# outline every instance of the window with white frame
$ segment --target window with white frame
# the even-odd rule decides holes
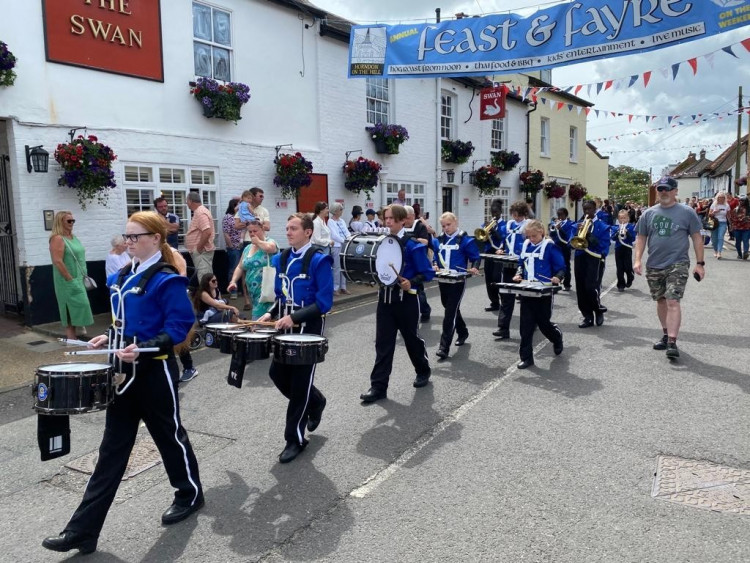
[[[443,92],[441,96],[441,139],[446,140],[452,140],[455,132],[455,118],[454,114],[455,102],[455,97],[451,94]]]
[[[385,201],[387,206],[397,199],[399,190],[403,189],[405,192],[405,203],[412,206],[417,203],[423,212],[425,204],[425,183],[401,182],[385,182]]]
[[[194,69],[195,75],[225,81],[231,81],[231,67],[233,51],[232,45],[231,12],[217,8],[201,2],[192,2],[193,22],[193,43]]]
[[[541,127],[540,128],[540,155],[546,157],[550,157],[550,120],[547,118],[541,118],[540,123]]]
[[[552,84],[551,79],[551,69],[544,69],[540,71],[540,79],[548,84]]]
[[[192,192],[200,193],[203,204],[209,209],[213,218],[216,232],[220,232],[219,223],[217,169],[208,167],[193,167],[170,165],[151,165],[124,163],[124,182],[126,201],[126,212],[128,216],[137,211],[153,211],[153,201],[158,197],[166,198],[169,212],[177,215],[180,219],[180,228],[178,233],[179,243],[183,244],[191,216],[187,203],[187,193]]]
[[[569,158],[570,162],[578,163],[578,127],[571,126],[569,130],[569,142],[570,148],[569,153]]]
[[[504,139],[505,119],[497,119],[492,121],[491,142],[491,149],[496,150],[503,150]]]
[[[376,124],[380,123],[389,124],[390,106],[390,87],[388,79],[376,78],[366,78],[366,99],[367,121],[371,124]]]
[[[490,220],[492,216],[491,209],[491,202],[495,199],[500,199],[502,202],[502,213],[501,215],[502,219],[507,221],[509,217],[510,197],[510,188],[496,188],[491,195],[484,198],[484,213],[485,223]]]

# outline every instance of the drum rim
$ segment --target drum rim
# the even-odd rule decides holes
[[[47,364],[36,367],[35,375],[57,375],[73,377],[84,375],[94,374],[109,371],[113,369],[110,364],[97,362],[61,362],[54,364]],[[94,369],[74,371],[52,371],[40,372],[40,370],[53,366],[75,366],[77,365],[98,365],[102,367]]]
[[[206,324],[205,327],[207,329],[217,329],[217,327],[224,327],[225,330],[239,328],[237,327],[241,327],[241,325],[236,323],[212,323],[210,324]]]
[[[387,286],[392,286],[398,284],[398,278],[387,284],[381,277],[381,273],[378,267],[378,251],[383,244],[383,241],[388,238],[393,238],[396,242],[397,247],[401,252],[396,254],[399,256],[399,263],[394,265],[400,276],[404,261],[404,252],[399,239],[396,235],[390,234],[384,234],[379,237],[374,258],[374,264],[375,276],[380,283]],[[390,271],[390,267],[386,264],[384,267]]]
[[[268,340],[273,336],[269,334],[265,334],[254,332],[242,332],[233,336],[236,338],[251,340]]]
[[[277,335],[273,337],[274,341],[285,343],[292,342],[323,342],[327,340],[324,336],[314,334],[304,333],[296,333],[292,334],[285,334]],[[297,340],[293,337],[299,337],[301,336],[305,338],[297,338]]]

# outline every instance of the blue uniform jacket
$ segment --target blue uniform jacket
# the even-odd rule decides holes
[[[620,225],[619,223],[611,227],[611,239],[615,241],[615,249],[624,246],[632,249],[636,238],[636,229],[634,223],[625,223],[625,236],[621,239],[619,235]]]
[[[409,279],[412,285],[421,283],[434,279],[434,272],[427,254],[427,246],[412,239],[400,239],[404,250],[404,263],[401,274],[402,277]]]
[[[276,268],[275,293],[279,302],[282,306],[289,302],[297,309],[305,308],[303,311],[296,312],[291,316],[295,322],[301,322],[306,320],[308,316],[319,316],[330,311],[333,301],[333,272],[332,267],[333,261],[331,256],[318,252],[313,255],[306,275],[302,275],[302,268],[304,253],[296,257],[292,251],[289,255],[286,267],[286,272],[282,272],[280,266],[281,254],[275,255],[272,259],[272,265]]]
[[[577,226],[575,222],[569,219],[565,219],[558,224],[555,230],[550,230],[550,238],[557,244],[561,246],[566,246],[570,240],[576,233]]]
[[[466,270],[469,262],[471,262],[472,266],[477,267],[481,259],[478,252],[474,238],[469,236],[461,230],[457,230],[453,235],[448,235],[444,233],[433,239],[433,248],[435,255],[433,262],[441,269]]]
[[[565,274],[565,262],[561,251],[551,239],[545,238],[536,245],[527,239],[524,242],[520,255],[519,263],[523,272],[523,279],[529,279],[529,273],[531,269],[529,261],[533,261],[534,279],[543,283],[550,283],[553,277],[558,277],[561,281]],[[540,250],[541,256],[531,256]]]
[[[595,214],[598,219],[606,224],[606,225],[611,226],[613,223],[613,217],[610,213],[605,210],[600,208]]]
[[[504,242],[504,248],[507,254],[519,255],[525,238],[523,231],[528,220],[529,219],[525,219],[519,223],[514,220],[509,221],[506,226],[507,233]]]
[[[495,254],[496,250],[503,248],[503,243],[507,235],[506,224],[505,220],[499,219],[495,228],[491,231],[489,239],[485,243],[484,252],[487,253]],[[487,223],[486,221],[481,227],[486,227]]]
[[[600,220],[595,216],[592,220],[593,223],[590,237],[589,238],[589,247],[584,250],[576,250],[575,255],[577,256],[583,253],[587,253],[596,257],[603,258],[607,256],[609,252],[611,242],[610,235],[610,226]],[[585,217],[575,225],[575,234],[585,219]]]

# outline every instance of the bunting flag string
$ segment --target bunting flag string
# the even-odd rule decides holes
[[[693,145],[686,145],[678,147],[660,147],[654,148],[650,147],[641,149],[625,150],[609,150],[605,147],[597,146],[597,150],[601,153],[605,153],[608,155],[626,153],[641,153],[646,151],[651,152],[657,152],[679,150],[689,149],[697,151],[702,149],[707,150],[715,149],[718,150],[723,150],[732,145],[734,143],[725,143],[723,144],[703,145],[699,146]]]

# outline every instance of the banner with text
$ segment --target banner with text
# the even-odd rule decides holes
[[[452,77],[512,73],[650,51],[740,28],[750,24],[750,0],[587,0],[585,5],[580,2],[567,3],[540,10],[526,17],[515,14],[495,14],[477,18],[465,18],[433,24],[365,25],[352,27],[349,55],[349,77],[383,77],[387,78]]]

